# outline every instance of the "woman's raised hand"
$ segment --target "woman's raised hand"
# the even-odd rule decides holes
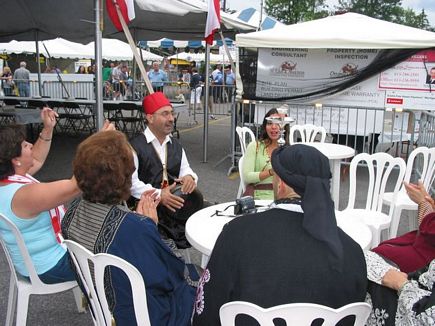
[[[104,122],[102,129],[99,131],[105,131],[116,130],[115,125],[108,120],[106,119]]]
[[[51,129],[51,130],[55,127],[57,119],[56,121],[56,119],[58,116],[57,112],[53,111],[51,108],[47,107],[43,107],[40,114],[42,122],[43,122],[44,128]]]

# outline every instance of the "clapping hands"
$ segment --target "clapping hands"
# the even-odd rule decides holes
[[[160,198],[157,198],[157,194],[156,194],[154,189],[146,191],[141,195],[141,197],[137,205],[136,210],[137,213],[148,217],[152,219],[157,225],[158,222],[157,207],[160,201]]]

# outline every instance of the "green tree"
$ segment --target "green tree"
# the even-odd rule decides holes
[[[413,10],[409,8],[406,9],[402,7],[402,0],[339,0],[337,10],[344,12],[354,12],[366,15],[371,17],[401,24],[422,29],[433,30],[429,23],[427,16],[423,9],[420,13],[417,13]]]
[[[398,16],[397,14],[398,19],[395,22],[405,25],[413,27],[427,30],[431,30],[431,27],[429,23],[428,18],[424,10],[424,9],[418,14],[413,10],[409,8],[405,9],[401,7],[398,11],[399,11]]]
[[[401,8],[401,0],[339,0],[338,10],[343,11],[349,11],[366,15],[371,17],[388,21],[395,21],[399,18],[397,16],[399,13],[398,8]]]
[[[267,14],[273,17],[286,24],[294,24],[296,23],[325,17],[329,15],[328,8],[324,0],[266,0],[265,5],[265,10]]]

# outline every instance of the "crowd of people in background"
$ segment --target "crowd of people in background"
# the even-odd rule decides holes
[[[192,107],[201,110],[203,106],[205,95],[204,87],[206,79],[204,63],[191,62],[189,66],[171,67],[166,63],[154,61],[149,67],[147,74],[154,91],[166,92],[166,86],[177,84],[179,88],[172,97],[183,102],[187,99]],[[146,94],[142,76],[138,75],[134,79],[132,68],[127,62],[104,61],[102,73],[103,85],[103,99],[119,100],[140,99]],[[210,87],[208,103],[210,112],[210,118],[214,120],[213,109],[213,104],[224,103],[231,103],[235,92],[235,75],[230,65],[226,66],[219,64],[210,69],[211,73],[208,77]],[[27,67],[27,63],[22,61],[19,68],[14,71],[7,65],[3,68],[3,72],[0,76],[1,88],[4,96],[16,96],[29,97],[36,94],[31,94],[30,79],[30,72]],[[78,74],[95,74],[96,69],[95,64],[79,64],[73,73]],[[56,65],[51,65],[47,62],[43,73],[64,74],[68,72]]]

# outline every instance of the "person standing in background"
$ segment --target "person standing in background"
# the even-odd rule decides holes
[[[20,68],[16,69],[14,73],[13,79],[18,88],[19,94],[19,96],[24,97],[30,97],[30,72],[26,67],[26,62],[22,61],[21,63],[20,61]]]
[[[225,81],[226,89],[228,97],[228,102],[231,103],[235,88],[235,75],[231,68],[231,66],[227,66],[225,69]]]
[[[162,70],[159,67],[159,62],[155,61],[157,62],[153,62],[152,68],[153,69],[148,72],[149,81],[150,80],[152,84],[152,86],[155,92],[163,92],[164,82],[167,82],[168,80],[167,74]]]
[[[3,68],[3,72],[1,76],[0,75],[0,79],[2,82],[2,86],[4,93],[5,96],[11,96],[12,94],[14,82],[13,83],[13,78],[11,70],[8,66],[6,66]]]

